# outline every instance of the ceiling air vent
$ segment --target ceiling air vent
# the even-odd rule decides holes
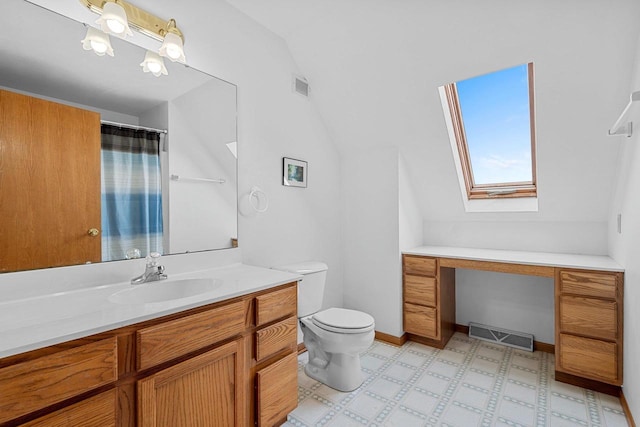
[[[306,79],[304,77],[295,75],[293,77],[293,91],[305,97],[309,97],[310,88],[308,83]]]

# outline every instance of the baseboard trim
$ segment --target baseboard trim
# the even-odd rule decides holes
[[[299,355],[307,351],[306,346],[305,347],[304,343],[299,343],[297,347],[297,349],[298,355]]]
[[[620,391],[620,399],[621,405],[623,409],[627,420],[630,427],[636,427],[636,424],[627,401],[625,397],[622,388]]]
[[[555,354],[555,345],[536,341],[534,339],[534,351],[539,351],[548,353]],[[455,331],[468,335],[469,331],[469,326],[459,324],[455,324]]]
[[[555,380],[561,382],[596,391],[602,393],[617,397],[619,397],[621,392],[621,387],[615,385],[604,383],[599,381],[581,377],[556,370],[555,373]]]
[[[448,339],[439,341],[428,338],[423,337],[413,334],[406,334],[409,341],[416,342],[427,346],[432,347],[439,349],[444,349],[448,343]]]
[[[408,340],[406,333],[399,337],[377,331],[375,331],[375,339],[381,341],[397,346],[401,346],[405,344]]]

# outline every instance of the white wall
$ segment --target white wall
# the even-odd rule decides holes
[[[400,251],[407,250],[422,245],[423,224],[422,215],[417,200],[417,196],[414,184],[409,174],[404,157],[400,154],[398,158],[398,169],[399,187],[398,191],[399,211],[399,247]]]
[[[530,251],[539,252],[549,252],[570,253],[594,255],[607,255],[607,223],[603,221],[545,221],[500,219],[499,214],[495,214],[491,219],[472,217],[465,221],[438,221],[426,220],[424,224],[424,245],[433,245]]]
[[[348,154],[343,158],[344,196],[344,248],[345,253],[344,300],[345,307],[367,312],[374,317],[377,331],[396,336],[402,335],[402,319],[400,275],[401,267],[398,249],[399,230],[398,225],[399,212],[398,207],[398,152],[395,147],[374,149],[368,151]]]
[[[237,238],[236,158],[227,148],[226,143],[236,141],[236,87],[218,80],[213,80],[169,102],[168,174],[182,177],[179,181],[169,180],[169,201],[170,251],[174,253],[203,250],[210,248],[231,248],[231,238]],[[189,178],[210,179],[222,179],[224,183],[190,181]]]
[[[188,40],[188,59],[193,66],[232,82],[238,86],[238,115],[239,197],[248,194],[252,186],[259,186],[269,196],[269,208],[266,213],[239,217],[239,242],[245,262],[266,267],[307,260],[325,261],[329,266],[325,299],[327,305],[342,305],[342,286],[343,264],[339,206],[341,192],[340,157],[312,102],[292,92],[291,87],[292,74],[300,72],[283,40],[225,2],[194,2],[188,17],[179,20]],[[308,188],[291,188],[282,186],[282,160],[284,156],[308,161]],[[181,16],[187,2],[177,3],[165,0],[159,2],[147,1],[150,10],[173,10],[174,16]]]
[[[401,251],[421,244],[422,219],[416,201],[413,186],[406,171],[405,162],[396,147],[371,148],[365,152],[349,153],[343,158],[344,196],[344,248],[345,257],[344,302],[345,307],[366,312],[374,317],[377,331],[398,337],[403,334],[402,308]]]
[[[533,334],[536,341],[552,344],[555,342],[554,331],[554,282],[552,278],[547,278],[470,270],[456,269],[456,323],[466,325],[470,322],[478,323]]]
[[[340,306],[342,302],[342,238],[340,224],[340,159],[332,140],[312,103],[291,91],[291,75],[300,72],[283,40],[223,1],[203,1],[138,0],[135,5],[160,16],[174,17],[185,34],[187,62],[192,66],[238,85],[238,113],[239,195],[247,193],[252,185],[258,185],[269,194],[270,208],[267,213],[253,217],[239,217],[239,240],[244,262],[262,266],[269,266],[311,259],[326,261],[330,266],[327,288],[327,304]],[[309,161],[309,185],[307,189],[286,188],[281,185],[281,164],[283,155]],[[42,0],[38,2],[58,10],[83,8],[76,2],[64,3],[52,0]],[[111,263],[104,266],[84,266],[83,270],[100,272],[123,270],[119,264]],[[37,272],[16,273],[25,281],[36,277]],[[7,276],[7,280],[14,281],[17,276]],[[68,48],[81,48],[79,44]]]
[[[625,268],[624,307],[624,381],[623,390],[636,422],[640,419],[640,363],[640,310],[640,256],[640,197],[640,158],[640,132],[636,131],[631,138],[619,136],[611,138],[612,149],[619,149],[618,164],[618,178],[614,193],[614,198],[609,217],[609,247],[610,255]],[[640,91],[640,38],[635,54],[636,61],[630,91]],[[629,116],[637,130],[640,124],[640,108],[634,106]],[[617,216],[620,212],[622,216],[621,234],[617,229]]]

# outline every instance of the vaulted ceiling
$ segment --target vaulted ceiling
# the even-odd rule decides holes
[[[640,4],[637,0],[455,0],[451,1],[429,0],[225,0],[229,4],[281,37],[286,43],[301,72],[311,83],[311,98],[340,152],[351,155],[379,147],[397,147],[405,160],[423,216],[427,220],[606,221],[614,185],[619,147],[626,142],[624,137],[610,137],[606,133],[628,101],[634,60],[638,52]],[[514,214],[468,214],[464,210],[438,92],[439,85],[531,61],[535,63],[535,84],[539,212]],[[207,28],[225,16],[210,16],[224,0],[185,0],[179,3],[166,0],[138,0],[133,3],[166,16],[176,16],[186,32],[207,36]],[[63,4],[54,0],[34,0],[75,11],[79,9],[75,0]],[[209,45],[191,37],[188,48],[201,47],[198,60],[207,54],[202,48]],[[226,42],[215,35],[215,46]]]
[[[463,206],[437,88],[443,84],[530,61],[535,63],[535,80],[539,192],[539,212],[511,216],[518,219],[535,220],[606,221],[616,170],[618,149],[624,137],[608,137],[607,131],[628,101],[633,63],[638,43],[640,2],[633,0],[596,1],[453,0],[323,0],[226,0],[231,4],[283,38],[312,89],[312,98],[342,153],[353,153],[378,147],[397,146],[405,159],[425,219],[467,219]],[[505,214],[481,214],[482,219],[505,218]]]

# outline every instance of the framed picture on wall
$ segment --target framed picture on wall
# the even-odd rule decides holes
[[[307,187],[307,177],[308,167],[307,162],[290,158],[283,157],[283,185],[295,187]]]

